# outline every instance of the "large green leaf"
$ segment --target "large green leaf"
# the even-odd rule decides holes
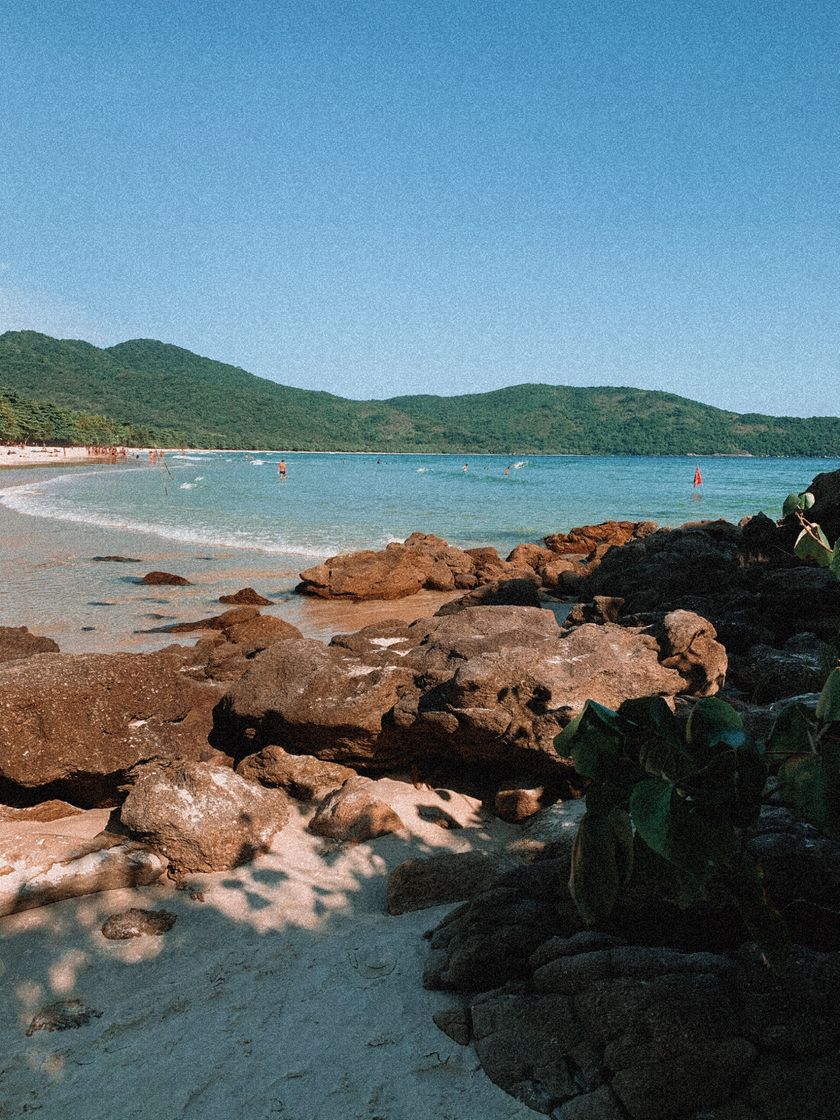
[[[808,560],[813,560],[820,566],[827,567],[831,564],[833,557],[833,550],[826,536],[819,526],[814,525],[807,528],[803,528],[794,545],[794,553],[799,559]]]
[[[741,827],[754,823],[759,813],[768,771],[764,756],[749,740],[747,746],[721,751],[703,768],[690,776],[685,783],[691,794],[702,805],[706,815],[713,814],[721,821]]]
[[[587,812],[580,821],[573,848],[570,881],[570,891],[579,913],[587,924],[597,925],[606,921],[612,912],[622,889],[627,883],[632,872],[632,854],[633,850],[632,827],[627,814],[617,810],[607,816]]]
[[[816,717],[822,723],[829,723],[840,722],[840,669],[834,669],[829,675],[821,692],[816,711]]]
[[[795,815],[811,823],[826,835],[835,839],[840,839],[840,742],[834,741],[825,744],[821,753],[792,757],[785,762],[779,772],[780,785],[779,792],[782,799],[791,805]]]
[[[809,753],[814,746],[815,714],[801,703],[791,703],[780,711],[772,728],[766,744],[768,754],[771,759],[781,759],[793,754]]]
[[[625,733],[625,743],[629,756],[638,758],[640,766],[649,774],[675,780],[690,772],[694,766],[694,761],[683,745],[676,718],[664,699],[657,696],[626,701],[620,706],[619,713]]]
[[[615,767],[621,755],[620,728],[618,715],[610,709],[589,699],[580,715],[573,720],[555,740],[555,747],[560,753],[571,757],[576,770],[581,776],[596,780],[603,780]]]
[[[840,539],[839,537],[834,546],[829,564],[829,567],[832,573],[840,580]]]
[[[695,703],[689,715],[686,730],[686,740],[692,751],[701,757],[709,753],[716,739],[724,732],[743,729],[743,721],[740,715],[731,705],[716,697],[705,697]]]
[[[633,823],[642,839],[656,852],[679,868],[705,879],[711,875],[717,866],[726,864],[734,852],[736,839],[734,828],[727,820],[705,814],[699,804],[685,796],[671,783],[657,778],[650,778],[638,784],[630,797],[630,812]]]
[[[783,503],[782,512],[783,519],[789,516],[800,507],[800,495],[794,492],[790,492]]]

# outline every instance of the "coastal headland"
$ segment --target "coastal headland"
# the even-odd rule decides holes
[[[629,701],[659,696],[682,730],[712,697],[735,711],[743,741],[764,742],[782,710],[813,720],[840,631],[840,579],[793,552],[802,521],[795,512],[778,521],[747,511],[741,522],[699,520],[669,529],[650,521],[611,521],[550,535],[502,555],[493,547],[460,548],[423,531],[386,546],[331,556],[301,570],[293,601],[273,599],[270,562],[228,572],[211,610],[194,577],[122,551],[123,539],[102,529],[85,577],[118,570],[146,595],[185,597],[177,618],[148,619],[155,650],[138,652],[129,633],[121,650],[63,652],[63,634],[30,630],[24,617],[0,629],[0,957],[3,969],[1,1116],[113,1115],[113,1101],[96,1086],[118,1083],[125,1117],[240,1115],[295,1118],[510,1120],[542,1115],[568,1120],[689,1120],[698,1116],[769,1120],[802,1113],[830,1120],[840,1089],[835,1053],[840,1034],[840,841],[795,817],[773,793],[738,840],[761,864],[765,895],[787,924],[791,947],[786,971],[771,973],[729,897],[713,892],[682,907],[636,868],[610,921],[584,921],[567,885],[589,783],[555,741],[592,700],[610,711]],[[815,477],[808,514],[832,541],[840,536],[840,471]]]

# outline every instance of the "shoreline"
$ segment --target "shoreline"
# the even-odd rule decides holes
[[[460,450],[456,451],[336,450],[321,450],[286,448],[266,448],[124,447],[125,456],[90,454],[87,447],[47,445],[43,447],[0,447],[0,470],[42,466],[117,465],[138,458],[147,458],[151,452],[167,455],[243,455],[372,456],[393,458],[404,457],[496,458],[500,459],[525,456],[533,458],[598,459],[685,459],[712,460],[735,459],[783,460],[816,459],[834,460],[836,456],[820,455],[756,455],[744,452],[723,453],[705,452],[651,453],[557,452],[520,450],[480,451]]]

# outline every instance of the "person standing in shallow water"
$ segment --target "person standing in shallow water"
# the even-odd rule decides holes
[[[462,468],[464,473],[467,473],[468,471],[468,463],[464,463],[463,468]]]
[[[285,460],[281,459],[278,464],[278,475],[279,479],[285,480],[287,476],[287,470]]]

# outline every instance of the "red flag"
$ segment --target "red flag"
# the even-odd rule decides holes
[[[696,487],[702,484],[703,481],[699,466],[697,466],[695,472],[693,486]]]

